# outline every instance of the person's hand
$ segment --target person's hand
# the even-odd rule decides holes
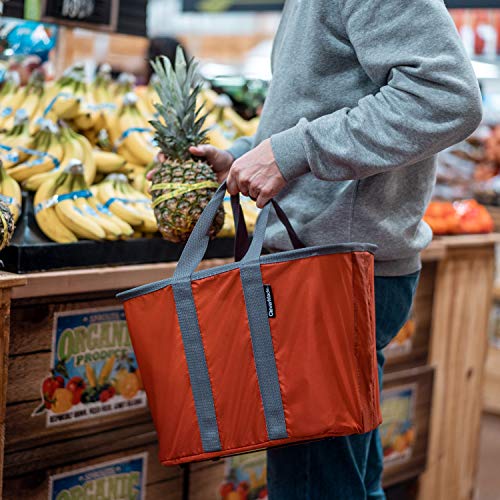
[[[234,161],[233,157],[229,152],[222,150],[210,145],[200,145],[198,146],[194,146],[189,148],[190,153],[194,156],[204,158],[216,174],[219,182],[222,183],[225,179]],[[158,160],[161,164],[166,160],[165,156],[160,152],[158,156]],[[156,169],[154,169],[147,173],[147,179],[151,181]]]
[[[270,139],[267,139],[254,149],[235,161],[232,165],[227,180],[227,188],[230,194],[234,195],[239,192],[254,199],[259,208],[263,208],[268,201],[279,193],[286,186],[286,181],[282,175],[276,163]]]

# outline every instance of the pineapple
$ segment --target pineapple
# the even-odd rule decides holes
[[[0,251],[8,245],[13,234],[14,230],[14,220],[13,215],[9,208],[7,204],[0,200]]]
[[[194,60],[186,61],[182,49],[178,48],[174,68],[166,57],[162,56],[151,62],[153,68],[157,76],[154,86],[160,100],[155,105],[159,118],[150,122],[155,130],[155,139],[166,159],[164,163],[158,166],[153,176],[151,190],[155,214],[161,234],[166,240],[177,243],[186,242],[202,212],[218,187],[216,175],[208,164],[201,159],[193,157],[189,151],[189,147],[207,142],[206,136],[207,131],[204,127],[206,116],[197,104],[202,87],[198,73],[198,63]],[[209,236],[213,238],[221,229],[224,223],[224,210],[221,206],[209,232]]]

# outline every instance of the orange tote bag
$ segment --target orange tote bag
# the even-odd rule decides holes
[[[239,248],[237,254],[245,254],[238,262],[195,272],[209,243],[208,231],[226,191],[224,183],[205,209],[184,249],[173,277],[121,293],[131,337],[159,440],[161,463],[170,465],[210,459],[277,446],[330,437],[364,433],[376,428],[381,423],[375,341],[373,245],[354,243],[304,248],[281,209],[273,201],[262,210],[250,244],[246,241],[241,208],[234,202]],[[269,213],[273,204],[293,243],[294,250],[261,256]]]

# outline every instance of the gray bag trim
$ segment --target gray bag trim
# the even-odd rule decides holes
[[[178,281],[172,285],[176,308],[188,369],[190,381],[201,438],[204,453],[220,451],[221,446],[213,396],[203,344],[201,336],[193,294],[190,281]]]
[[[259,262],[249,265],[241,266],[240,273],[250,330],[254,358],[259,386],[264,412],[268,437],[271,441],[288,437],[280,386],[267,310],[262,277]]]
[[[373,244],[357,243],[349,243],[324,246],[309,247],[304,249],[285,251],[261,256],[259,260],[261,264],[270,264],[301,259],[306,258],[323,255],[356,252],[367,252],[374,253],[377,247]],[[169,278],[137,287],[117,294],[117,298],[122,301],[126,301],[137,297],[158,291],[171,285],[176,280]],[[235,262],[193,273],[191,280],[195,281],[238,269],[241,267],[241,262]]]

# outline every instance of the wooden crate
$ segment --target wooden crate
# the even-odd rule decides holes
[[[476,478],[480,423],[483,404],[483,392],[484,370],[488,342],[487,333],[492,300],[494,269],[494,246],[498,241],[498,235],[470,236],[444,238],[447,247],[446,256],[439,262],[436,278],[430,353],[429,362],[436,366],[431,422],[431,436],[429,444],[429,455],[427,468],[420,481],[419,498],[423,500],[439,500],[444,499],[467,500],[476,496]]]
[[[183,472],[179,467],[162,467],[157,459],[158,451],[157,446],[153,440],[150,444],[139,447],[130,447],[123,451],[114,453],[106,452],[100,456],[87,460],[76,453],[70,463],[60,467],[49,465],[45,468],[34,472],[5,479],[3,500],[18,500],[22,499],[39,500],[55,499],[55,491],[49,497],[50,485],[50,478],[68,474],[82,476],[88,474],[88,479],[98,476],[99,469],[104,467],[108,464],[112,467],[123,461],[129,461],[133,458],[140,458],[145,462],[142,469],[145,476],[143,485],[145,489],[145,499],[150,500],[182,500]],[[105,478],[100,481],[101,490],[95,485],[88,486],[93,493],[86,496],[74,496],[70,498],[117,498],[119,496],[106,495],[111,470],[106,469]],[[126,498],[123,495],[118,498]]]
[[[437,266],[437,262],[427,262],[423,267],[421,272],[420,279],[413,305],[411,317],[409,321],[398,335],[385,350],[386,363],[385,368],[385,372],[391,372],[406,368],[424,365],[427,363],[432,319],[432,315],[434,296],[434,288]]]
[[[220,460],[213,462],[207,462],[191,465],[189,477],[189,500],[218,500],[220,497],[218,493],[221,485],[224,480],[226,467],[225,460]]]
[[[382,394],[382,412],[384,421],[380,429],[381,437],[384,450],[384,471],[383,482],[385,488],[418,476],[424,471],[426,466],[433,385],[434,370],[430,365],[388,374],[384,376],[384,388]]]

